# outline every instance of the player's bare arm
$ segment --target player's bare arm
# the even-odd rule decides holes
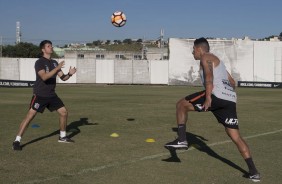
[[[38,74],[43,81],[45,81],[49,79],[59,71],[61,70],[61,69],[64,65],[65,64],[63,60],[62,62],[59,63],[58,66],[49,72],[47,72],[43,69],[38,72]]]
[[[213,88],[213,58],[208,54],[207,54],[203,56],[200,62],[203,69],[204,74],[205,78],[205,83],[206,95],[206,99],[203,105],[206,111],[211,105],[211,96]]]
[[[233,88],[234,89],[235,89],[236,83],[232,76],[230,75],[228,71],[227,70],[228,75],[228,79],[230,83]]]

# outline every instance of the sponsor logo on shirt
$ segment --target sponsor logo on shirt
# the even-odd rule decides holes
[[[49,68],[46,64],[45,66],[45,71],[48,72],[49,72]]]

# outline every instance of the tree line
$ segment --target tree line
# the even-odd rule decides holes
[[[2,46],[2,57],[19,58],[36,58],[41,56],[41,52],[39,46],[35,45],[31,43],[23,42],[22,42],[15,45],[8,45]],[[112,50],[121,50],[119,49],[128,50],[137,50],[141,48],[142,39],[138,39],[137,41],[133,41],[132,39],[124,39],[123,41],[119,40],[114,40],[112,43],[111,40],[107,40],[106,42],[99,40],[94,41],[90,43],[85,44],[90,47],[96,47],[96,46],[107,49]],[[53,51],[52,57],[54,58],[58,58],[58,55],[54,52]],[[128,48],[123,45],[132,45]],[[68,47],[66,44],[64,47]]]
[[[2,47],[1,51],[2,57],[21,58],[35,58],[40,57],[41,52],[38,46],[31,43],[23,42],[14,45],[0,46]],[[142,49],[142,46],[143,40],[141,39],[134,41],[131,39],[124,39],[123,41],[119,40],[114,40],[112,43],[111,40],[104,41],[100,40],[93,41],[92,43],[87,43],[86,45],[90,47],[99,47],[104,48],[108,50],[123,50],[134,51]],[[275,35],[274,35],[258,40],[271,40],[269,39],[275,37]],[[52,56],[54,58],[58,58],[58,55],[54,52]],[[281,41],[282,41],[282,31],[278,36]],[[64,46],[67,47],[67,45]]]
[[[2,49],[2,57],[20,58],[36,58],[41,56],[41,52],[39,46],[35,45],[31,43],[23,42],[22,42],[15,45],[11,45],[3,46]],[[53,52],[52,57],[57,58],[58,58],[57,54]]]
[[[111,40],[101,41],[103,40],[99,40],[93,41],[92,43],[88,43],[85,45],[90,46],[97,46],[106,45],[110,45],[115,44],[113,45],[129,44],[140,44],[144,41],[141,39],[139,39],[135,41],[131,39],[127,38],[127,39],[122,40],[124,41],[118,40],[113,40],[113,43]]]

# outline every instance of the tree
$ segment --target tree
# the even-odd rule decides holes
[[[8,46],[3,46],[2,52],[2,56],[5,57],[14,57],[16,54],[15,47],[10,45],[6,45]]]
[[[132,40],[130,39],[126,39],[122,41],[124,42],[122,43],[127,44],[132,44]]]
[[[31,44],[33,43],[28,43],[22,42],[24,43],[20,43],[15,45],[16,57],[25,58],[32,58],[37,57],[40,52],[39,49],[39,47],[35,45]]]
[[[282,31],[279,35],[279,37],[282,37]]]
[[[22,58],[36,58],[40,55],[41,51],[40,52],[39,46],[37,46],[31,43],[22,42],[15,45],[16,46],[8,45],[3,47],[3,54],[2,52],[3,57],[7,57]],[[53,52],[52,57],[54,58],[58,58],[57,54]]]
[[[111,41],[112,40],[107,40],[105,44],[108,45],[110,45]]]
[[[114,44],[119,44],[123,43],[119,40],[114,40],[114,42],[113,40]]]
[[[92,43],[86,43],[86,46],[92,46],[94,44]],[[67,48],[67,47],[68,46],[64,47]]]
[[[98,46],[99,46],[103,43],[102,42],[101,40],[95,40],[97,41],[93,41],[93,45]]]

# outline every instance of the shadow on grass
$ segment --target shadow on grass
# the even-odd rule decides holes
[[[68,136],[70,139],[81,132],[79,128],[80,126],[91,125],[98,125],[98,123],[90,123],[88,122],[88,118],[80,118],[80,120],[72,122],[68,125],[67,125],[66,130],[67,132],[71,132]],[[32,140],[20,146],[22,147],[22,148],[28,145],[42,140],[46,138],[53,137],[51,136],[59,135],[60,131],[61,130],[57,130],[47,135],[43,136],[40,137]]]
[[[189,146],[194,145],[193,147],[198,150],[205,153],[214,158],[219,160],[228,165],[238,170],[244,174],[243,176],[248,175],[248,172],[242,168],[231,161],[219,155],[210,148],[205,142],[205,141],[209,141],[208,140],[201,136],[188,132],[186,132],[186,135]],[[170,151],[171,157],[170,157],[161,161],[170,162],[181,162],[181,161],[177,155],[176,151],[177,150],[173,149],[168,150]],[[173,128],[171,129],[175,132],[177,132],[177,128]]]

